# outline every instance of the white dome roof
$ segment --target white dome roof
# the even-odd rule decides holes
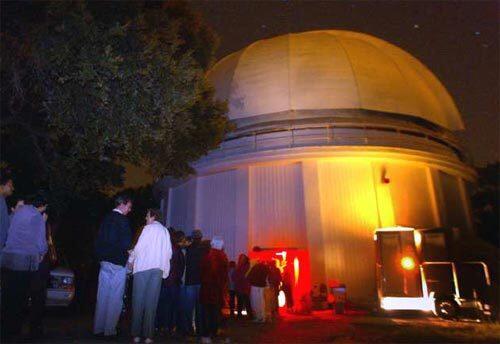
[[[451,130],[463,129],[462,119],[450,95],[438,79],[421,62],[405,51],[387,42],[369,35],[346,31],[327,30],[289,34],[258,41],[220,60],[207,75],[215,86],[217,98],[229,101],[229,119],[236,120],[261,115],[294,110],[358,109],[372,110],[413,116],[421,118]]]

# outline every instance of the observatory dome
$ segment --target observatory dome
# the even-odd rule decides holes
[[[390,43],[366,34],[337,30],[325,30],[289,34],[257,41],[219,61],[207,75],[216,89],[216,97],[229,103],[229,118],[236,121],[260,118],[259,122],[266,121],[266,115],[279,114],[297,119],[297,114],[315,110],[344,110],[348,109],[367,110],[408,116],[427,121],[449,130],[463,130],[463,123],[454,101],[437,77],[422,63],[410,54]]]

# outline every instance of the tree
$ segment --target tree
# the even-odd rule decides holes
[[[53,197],[65,205],[67,197],[91,195],[110,186],[120,184],[123,171],[122,163],[128,162],[148,168],[156,178],[169,175],[180,177],[192,172],[189,164],[217,146],[231,128],[225,116],[226,105],[215,100],[213,91],[204,74],[213,61],[216,39],[214,34],[183,2],[103,2],[69,1],[48,3],[2,3],[3,22],[2,33],[2,159],[11,164],[31,186],[45,186]]]
[[[500,226],[499,200],[500,162],[496,162],[488,165],[482,168],[478,168],[478,184],[472,195],[472,203],[474,219],[477,230],[480,237],[491,244],[500,247],[500,235],[499,230]]]

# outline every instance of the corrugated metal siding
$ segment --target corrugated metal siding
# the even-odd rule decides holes
[[[189,233],[195,225],[203,229],[206,239],[216,235],[223,236],[229,258],[235,259],[239,253],[251,250],[253,246],[270,247],[300,247],[309,249],[311,259],[312,283],[319,283],[334,279],[346,283],[350,300],[357,302],[373,301],[376,295],[375,270],[375,251],[372,235],[376,227],[394,225],[407,225],[419,227],[431,227],[439,223],[439,217],[443,217],[443,224],[462,225],[466,220],[457,178],[419,164],[390,161],[351,159],[313,159],[298,163],[252,166],[196,178],[170,191],[169,223]],[[386,168],[389,184],[381,184],[381,169]]]
[[[169,209],[167,219],[167,225],[175,227],[176,229],[183,230],[188,236],[194,228],[194,218],[196,211],[195,207],[196,205],[196,183],[197,179],[193,178],[187,182],[175,188],[170,189],[169,196],[169,203],[168,207]]]
[[[307,232],[309,247],[315,248],[309,251],[311,270],[311,286],[318,285],[327,282],[325,266],[325,248],[323,236],[321,212],[320,194],[318,176],[318,170],[317,161],[313,160],[302,161],[302,168],[304,191],[304,204],[305,208]]]
[[[301,168],[301,164],[294,164],[250,167],[249,174],[249,249],[255,246],[266,247],[307,247],[303,188]]]
[[[235,251],[236,210],[237,171],[230,171],[202,177],[198,177],[197,192],[197,203],[196,226],[202,230],[205,238],[210,239],[214,236],[221,236],[224,240],[225,246],[225,250],[229,258],[234,259],[237,254]]]
[[[323,230],[326,274],[328,279],[336,279],[346,284],[349,297],[357,301],[372,301],[376,295],[375,272],[375,250],[373,242],[374,229],[378,227],[378,219],[376,197],[373,182],[372,166],[369,162],[348,161],[336,162],[327,160],[318,162],[318,174],[321,205],[321,214]],[[310,247],[311,252],[316,249],[314,247]]]
[[[458,176],[451,175],[442,171],[438,171],[439,181],[442,198],[440,208],[441,206],[441,212],[445,214],[443,224],[448,227],[456,227],[461,229],[465,233],[469,228],[469,223],[466,210],[467,204],[464,204],[464,197],[462,197],[460,186],[461,181]]]

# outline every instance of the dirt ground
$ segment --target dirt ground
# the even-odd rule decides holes
[[[399,318],[381,317],[359,312],[350,312],[345,315],[335,315],[330,311],[322,311],[307,315],[299,315],[283,314],[280,320],[272,323],[258,324],[248,321],[228,319],[222,329],[220,337],[214,342],[223,343],[378,343],[500,343],[500,324],[446,321],[430,317],[425,317],[412,315]],[[106,343],[105,341],[94,338],[91,332],[92,326],[92,315],[83,315],[77,316],[60,312],[48,312],[46,320],[46,336],[43,343]],[[196,338],[183,339],[168,337],[157,337],[156,343],[198,343]],[[127,321],[121,323],[122,332],[116,342],[121,343],[130,343],[129,325]]]
[[[228,335],[234,342],[243,343],[500,343],[500,325],[479,323],[443,321],[439,319],[414,316],[402,318],[395,318],[379,317],[361,313],[352,313],[345,315],[334,315],[328,311],[314,313],[310,316],[285,315],[281,321],[271,324],[228,327]]]

